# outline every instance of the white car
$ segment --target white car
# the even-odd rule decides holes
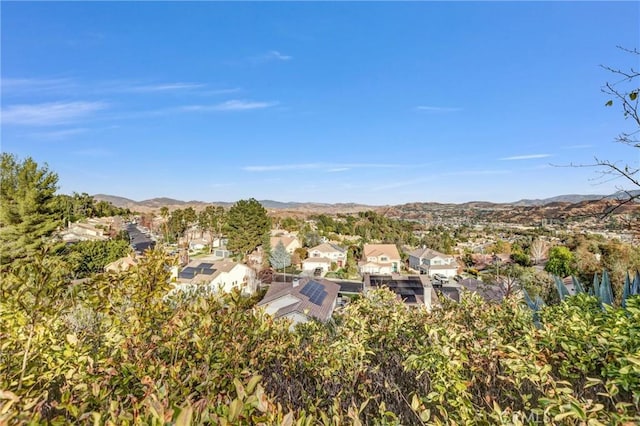
[[[433,275],[433,279],[437,281],[442,283],[446,283],[448,282],[448,278],[444,275],[439,273],[437,273]]]

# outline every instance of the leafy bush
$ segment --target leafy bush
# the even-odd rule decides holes
[[[501,304],[485,304],[478,296],[464,293],[461,303],[448,303],[432,312],[406,306],[387,290],[372,291],[352,301],[328,323],[308,322],[291,330],[288,321],[275,320],[254,305],[258,298],[245,298],[238,293],[186,295],[169,299],[165,258],[158,252],[149,252],[140,265],[120,276],[101,276],[88,283],[69,285],[64,279],[63,266],[50,263],[47,258],[35,259],[28,269],[12,271],[0,285],[0,423],[190,424],[393,424],[517,424],[540,421],[568,424],[630,424],[640,422],[640,299],[632,295],[625,308],[601,307],[596,298],[584,294],[539,310],[539,327],[533,326],[532,312],[517,300],[507,299]]]

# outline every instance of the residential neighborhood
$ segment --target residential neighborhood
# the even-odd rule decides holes
[[[357,1],[12,1],[1,3],[0,154],[0,425],[349,426],[640,425],[640,1],[393,2]]]
[[[310,216],[306,220],[285,222],[296,228],[268,227],[260,231],[268,234],[269,248],[266,252],[258,238],[248,254],[242,258],[233,247],[234,236],[225,232],[212,232],[203,228],[195,221],[177,232],[172,230],[172,219],[173,215],[180,213],[180,209],[160,215],[134,217],[128,221],[115,217],[93,218],[72,222],[57,234],[69,246],[85,241],[108,242],[123,232],[129,235],[130,251],[104,265],[103,270],[111,274],[125,273],[137,267],[146,250],[157,244],[176,260],[170,267],[171,293],[201,291],[223,293],[237,290],[248,296],[264,293],[257,305],[278,318],[287,318],[295,324],[305,322],[311,318],[326,321],[336,309],[358,296],[379,288],[387,288],[408,306],[430,310],[441,305],[443,298],[458,302],[469,293],[477,294],[488,302],[496,303],[528,286],[522,273],[528,266],[540,280],[552,248],[563,241],[546,228],[504,226],[493,232],[477,224],[472,227],[462,224],[452,228],[466,233],[464,237],[447,246],[447,228],[438,225],[430,231],[428,226],[413,224],[408,238],[413,244],[394,244],[381,241],[368,241],[348,226],[353,223],[349,217]],[[321,287],[328,298],[318,305],[313,303],[305,288]],[[529,241],[528,254],[517,254],[524,235],[535,233],[544,228],[545,233]],[[573,281],[566,275],[564,281],[569,292],[575,292]],[[337,233],[331,226],[332,221],[345,229]],[[272,257],[281,247],[283,251],[278,262]],[[188,215],[193,222],[199,213],[195,211]],[[601,254],[595,254],[593,261],[602,262]],[[396,219],[390,219],[396,223],[411,223]]]

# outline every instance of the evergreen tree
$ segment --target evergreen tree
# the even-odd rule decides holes
[[[66,247],[63,253],[70,265],[72,271],[76,278],[88,276],[94,273],[103,272],[105,266],[112,262],[125,256],[131,252],[131,247],[128,240],[117,240],[99,241],[82,241]]]
[[[269,253],[269,234],[271,227],[271,220],[263,206],[256,200],[252,198],[248,200],[240,200],[231,207],[228,213],[227,225],[228,249],[237,252],[244,258],[259,246],[262,245],[265,253]]]
[[[282,241],[279,241],[275,248],[273,249],[269,259],[272,266],[277,269],[283,269],[291,265],[291,256],[286,250]]]
[[[47,243],[50,236],[61,223],[61,215],[53,209],[53,202],[57,188],[58,176],[45,165],[41,167],[29,157],[20,162],[13,154],[3,153],[1,157],[0,202],[0,270],[5,270],[17,260],[31,256]]]

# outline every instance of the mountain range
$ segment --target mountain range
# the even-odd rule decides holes
[[[640,197],[640,189],[629,193],[619,192],[608,195],[587,194],[589,195],[571,194],[562,195],[541,199],[523,199],[509,203],[497,203],[482,201],[474,201],[456,204],[448,203],[423,203],[428,204],[457,205],[465,208],[496,206],[543,206],[558,203],[574,204],[589,201],[611,200],[626,199],[629,194]],[[97,194],[93,196],[97,201],[105,200],[116,206],[142,212],[154,210],[166,205],[170,209],[193,207],[197,209],[211,204],[226,207],[231,207],[234,203],[221,201],[207,202],[194,200],[190,201],[185,201],[164,197],[150,199],[141,201],[137,201],[122,197],[104,194]],[[258,200],[266,209],[275,210],[288,210],[311,211],[327,213],[350,213],[390,206],[377,206],[353,203],[337,203],[291,202],[283,202],[271,200]]]

